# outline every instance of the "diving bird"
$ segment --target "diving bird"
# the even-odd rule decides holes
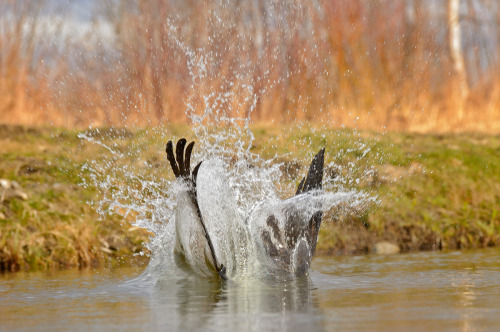
[[[299,183],[295,196],[285,200],[269,200],[258,203],[245,218],[238,213],[235,197],[227,183],[221,161],[215,159],[199,162],[191,172],[190,163],[194,142],[186,146],[187,140],[183,138],[177,142],[174,153],[173,142],[169,141],[166,146],[167,158],[181,189],[178,193],[175,214],[175,234],[174,257],[176,265],[184,270],[205,276],[217,276],[224,280],[229,278],[247,267],[249,253],[254,252],[259,256],[258,262],[266,271],[292,273],[300,276],[308,271],[315,250],[322,217],[321,195],[325,150],[321,149],[313,159],[306,176]]]

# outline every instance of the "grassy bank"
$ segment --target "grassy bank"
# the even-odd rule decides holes
[[[380,203],[366,210],[351,210],[325,216],[318,245],[317,254],[355,254],[373,251],[377,243],[388,242],[396,245],[401,251],[432,250],[500,246],[500,137],[481,134],[439,135],[355,133],[347,130],[340,131],[280,130],[258,126],[254,131],[255,137],[253,151],[271,159],[276,153],[284,154],[285,169],[291,179],[298,178],[305,172],[304,165],[319,147],[327,146],[327,170],[324,181],[332,180],[335,174],[351,173],[353,181],[344,182],[345,187],[357,187],[378,196]],[[129,221],[114,214],[102,220],[87,202],[99,198],[96,188],[80,186],[81,178],[91,176],[82,171],[82,165],[90,159],[109,157],[105,148],[79,139],[76,131],[0,126],[0,178],[10,181],[2,190],[0,200],[0,270],[8,270],[130,264],[144,264],[148,259],[139,255],[150,234],[131,225]],[[130,158],[130,164],[147,160],[154,172],[170,176],[163,153],[163,142],[151,131],[131,131],[123,130],[100,137],[120,150],[141,146],[142,155]],[[167,128],[168,135],[179,136],[183,128]],[[348,151],[353,146],[364,147]]]
[[[12,188],[0,188],[0,270],[18,270],[63,268],[67,267],[110,266],[133,263],[142,264],[145,259],[133,255],[143,250],[142,243],[148,239],[148,235],[142,230],[131,227],[130,223],[115,215],[100,221],[99,216],[87,202],[98,198],[95,189],[80,186],[81,167],[95,151],[85,150],[74,132],[0,125],[0,179],[15,181],[10,183]]]

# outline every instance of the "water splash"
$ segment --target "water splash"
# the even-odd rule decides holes
[[[236,277],[243,278],[262,268],[262,256],[252,238],[263,225],[255,211],[279,210],[282,198],[294,191],[298,178],[293,178],[286,172],[289,155],[276,153],[273,158],[265,159],[251,151],[255,138],[250,128],[250,115],[256,106],[258,94],[265,93],[265,88],[256,89],[250,77],[254,77],[251,66],[247,70],[223,77],[206,68],[216,65],[218,56],[203,49],[196,50],[187,46],[178,35],[178,30],[173,22],[169,27],[172,40],[179,50],[186,56],[193,94],[189,95],[186,101],[186,114],[193,125],[189,133],[182,133],[193,137],[196,143],[193,165],[203,160],[205,169],[200,173],[207,192],[217,186],[223,195],[201,194],[209,200],[215,199],[205,205],[213,207],[204,213],[215,222],[213,231],[218,238],[216,249],[223,258],[237,254],[236,266],[227,266],[231,270],[245,271]],[[80,134],[78,138],[104,148],[104,154],[85,164],[82,169],[83,185],[96,187],[102,196],[94,205],[103,218],[110,214],[118,213],[126,218],[135,226],[147,229],[154,234],[146,245],[151,255],[146,275],[178,275],[184,273],[176,267],[173,255],[175,240],[175,213],[180,196],[184,189],[178,182],[173,180],[167,162],[159,161],[165,142],[176,138],[175,134],[159,127],[139,131],[131,142],[128,138],[113,137],[92,128]],[[306,218],[319,211],[327,212],[335,207],[338,214],[343,209],[364,207],[377,199],[370,193],[352,189],[352,184],[362,180],[358,177],[369,176],[371,167],[360,166],[360,162],[373,150],[361,140],[355,141],[348,149],[337,149],[337,155],[332,157],[328,155],[333,149],[326,145],[328,159],[339,159],[354,152],[358,156],[344,167],[334,161],[327,163],[323,191],[309,194],[290,201]],[[313,143],[310,137],[293,140],[298,149],[309,152]],[[226,88],[205,91],[207,86],[214,86],[219,82],[223,82]],[[237,109],[245,109],[244,115],[236,116]],[[220,201],[224,195],[230,199]]]
[[[193,164],[203,160],[199,175],[200,187],[200,196],[208,200],[202,206],[211,208],[202,213],[214,222],[210,233],[217,235],[216,248],[219,257],[226,262],[226,268],[240,272],[231,276],[235,279],[242,279],[267,272],[272,264],[258,248],[259,243],[255,236],[261,233],[265,223],[266,211],[272,211],[278,215],[283,214],[282,194],[279,184],[286,177],[284,163],[279,154],[271,160],[267,160],[245,148],[249,135],[240,138],[239,144],[231,144],[232,148],[223,139],[232,136],[231,130],[237,131],[241,128],[230,128],[229,132],[222,129],[202,131],[201,135],[194,133],[195,140],[206,144],[196,145]],[[157,155],[164,156],[162,145],[172,133],[162,133],[160,127],[144,130],[140,136],[149,138],[142,141],[137,137],[127,149],[124,144],[130,144],[130,140],[110,140],[105,136],[93,135],[98,129],[81,133],[80,138],[101,147],[104,154],[84,165],[82,171],[89,174],[83,185],[97,187],[102,198],[93,204],[104,219],[109,214],[117,213],[129,219],[133,225],[150,230],[154,235],[146,246],[151,255],[146,275],[160,277],[186,275],[183,271],[177,268],[173,254],[175,242],[175,214],[180,196],[185,189],[184,185],[172,179],[166,158],[154,165],[148,156],[151,145],[158,146]],[[351,209],[361,209],[377,198],[369,193],[352,189],[349,185],[360,181],[351,177],[360,166],[359,162],[353,161],[342,167],[331,161],[326,164],[323,191],[300,196],[288,201],[287,205],[292,205],[303,214],[302,220],[307,220],[318,211],[328,212],[334,208],[336,213]],[[345,150],[340,150],[332,157],[327,152],[327,161],[356,151],[360,161],[371,151],[364,143]],[[311,142],[302,142],[307,150]],[[305,176],[304,166],[300,175]],[[229,256],[238,256],[230,261]],[[369,174],[369,169],[363,175]],[[335,176],[330,175],[334,170]]]

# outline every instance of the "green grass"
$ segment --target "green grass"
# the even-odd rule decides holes
[[[413,231],[406,239],[399,238],[399,246],[406,250],[428,249],[435,245],[450,249],[492,246],[500,245],[500,219],[495,212],[500,204],[500,172],[496,171],[500,166],[500,158],[498,153],[500,145],[499,137],[474,134],[448,135],[410,135],[406,134],[402,144],[398,145],[400,150],[412,160],[422,165],[422,170],[393,183],[387,183],[381,186],[382,206],[371,214],[369,222],[386,233],[392,228],[409,229]],[[402,134],[389,134],[388,139],[396,141]],[[384,194],[384,189],[394,194],[395,202]],[[429,240],[424,241],[422,236]],[[417,235],[417,239],[411,237]]]
[[[500,246],[500,137],[480,134],[440,135],[426,134],[357,132],[350,130],[316,130],[309,128],[278,128],[260,126],[253,129],[255,137],[251,151],[269,159],[279,156],[276,161],[286,163],[289,174],[282,186],[294,188],[314,153],[326,146],[326,163],[325,182],[337,171],[346,178],[344,187],[362,190],[378,197],[380,203],[360,209],[336,210],[325,215],[318,243],[317,254],[354,254],[370,252],[378,241],[389,241],[398,245],[402,251],[473,248]],[[0,211],[6,218],[0,221],[0,270],[39,269],[147,263],[147,258],[132,255],[141,251],[150,234],[144,231],[129,231],[132,219],[111,215],[102,221],[87,201],[100,199],[96,188],[80,186],[81,177],[88,178],[90,173],[81,169],[88,160],[107,160],[110,156],[106,149],[78,138],[79,131],[69,130],[0,126],[0,178],[17,181],[29,197],[27,201],[11,198],[0,202]],[[105,140],[121,153],[130,152],[127,157],[116,161],[116,167],[137,166],[145,161],[154,166],[147,170],[158,176],[171,176],[163,153],[164,139],[178,137],[188,130],[184,125],[153,130],[103,129],[88,131],[87,135]]]
[[[0,220],[0,271],[64,268],[68,267],[107,266],[128,263],[143,264],[147,261],[133,255],[143,250],[142,243],[148,240],[148,234],[144,231],[129,232],[130,223],[116,214],[105,220],[100,220],[99,215],[86,202],[99,197],[94,188],[84,188],[79,185],[82,176],[89,176],[80,170],[84,162],[99,151],[83,146],[81,140],[77,138],[77,132],[51,129],[27,129],[20,127],[0,127],[0,178],[16,181],[24,192],[28,194],[28,199],[8,198],[0,202],[0,211],[6,218]]]
[[[321,254],[348,254],[370,252],[377,241],[389,241],[398,245],[403,252],[408,251],[444,249],[476,248],[500,245],[500,171],[500,136],[476,134],[443,135],[400,133],[389,133],[385,134],[366,132],[357,133],[349,130],[284,130],[260,129],[256,135],[255,151],[271,158],[275,150],[281,153],[290,153],[289,159],[298,158],[304,165],[313,153],[323,146],[327,147],[327,163],[331,161],[344,166],[353,161],[356,165],[349,169],[354,179],[361,179],[360,183],[347,183],[352,187],[369,192],[378,196],[380,203],[377,207],[360,212],[343,214],[339,216],[326,215],[320,234],[317,252]],[[363,149],[355,149],[351,152],[341,152],[363,144],[372,149],[361,159]],[[368,179],[363,174],[371,167],[375,173]],[[305,159],[303,150],[308,151]],[[307,142],[303,147],[300,142]]]

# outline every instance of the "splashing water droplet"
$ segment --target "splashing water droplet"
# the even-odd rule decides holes
[[[291,217],[309,221],[316,213],[329,211],[334,207],[360,207],[377,200],[372,194],[352,189],[354,183],[359,184],[362,177],[366,177],[371,168],[360,170],[359,161],[373,150],[362,141],[353,139],[349,147],[333,149],[326,145],[327,160],[351,159],[343,166],[333,161],[326,163],[323,190],[304,194],[285,201],[280,198],[293,191],[299,178],[292,178],[283,171],[301,162],[285,162],[289,156],[276,152],[274,158],[266,159],[251,151],[255,138],[250,128],[250,116],[257,103],[257,95],[263,93],[251,83],[252,72],[234,75],[230,78],[217,76],[209,68],[216,66],[219,55],[207,53],[204,49],[192,50],[177,35],[177,29],[171,23],[170,34],[178,49],[186,55],[193,93],[185,100],[186,114],[192,124],[192,129],[183,135],[192,136],[196,142],[196,151],[193,155],[192,165],[204,161],[199,173],[200,207],[202,215],[210,221],[215,250],[223,261],[232,278],[244,278],[275,262],[263,253],[262,235],[267,227],[281,231],[287,227],[281,223]],[[152,255],[146,274],[164,275],[184,273],[176,267],[174,252],[176,240],[176,214],[182,201],[181,197],[186,189],[173,179],[166,162],[158,161],[164,144],[176,137],[171,131],[158,127],[137,131],[130,144],[130,136],[90,128],[78,137],[102,148],[102,154],[82,166],[83,185],[94,185],[102,196],[93,204],[103,218],[116,212],[138,227],[144,228],[155,234],[146,245]],[[294,252],[289,255],[291,269],[305,259],[303,254],[311,244],[298,239]],[[310,151],[314,140],[310,136],[295,140],[297,150]],[[273,213],[278,221],[275,226],[269,226],[269,217]],[[238,117],[236,109],[245,109],[246,113]],[[212,91],[203,90],[207,86],[218,86]],[[276,250],[281,251],[286,243],[277,245]],[[261,82],[268,78],[264,72]],[[285,72],[286,78],[294,73]],[[308,129],[299,127],[299,131]]]

